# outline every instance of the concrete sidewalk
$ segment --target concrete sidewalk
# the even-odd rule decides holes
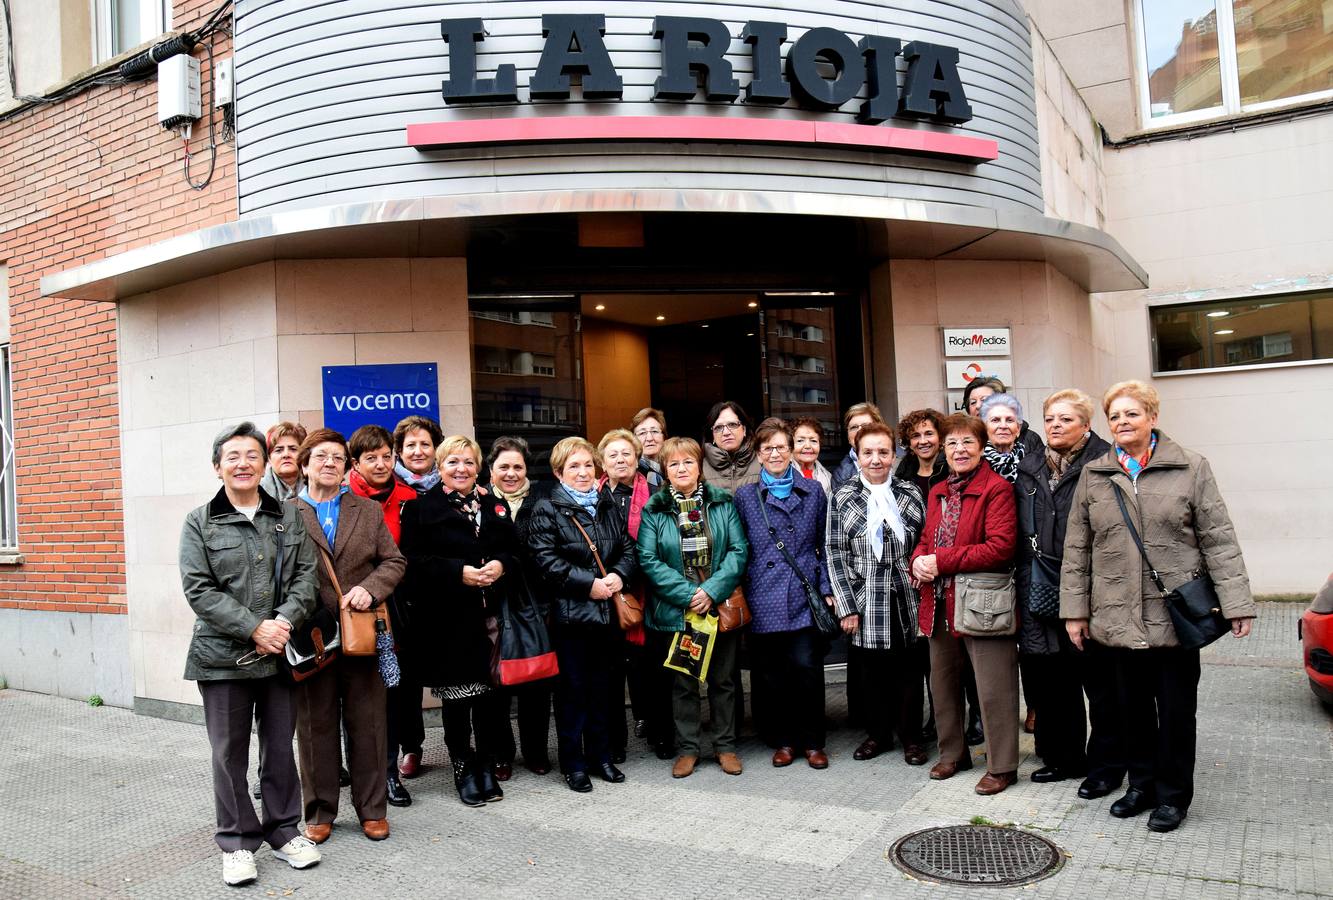
[[[297,873],[263,849],[257,854],[260,881],[242,888],[224,887],[215,846],[207,742],[202,728],[34,694],[0,691],[0,898],[169,897],[612,897],[845,896],[1123,898],[1333,897],[1333,719],[1313,699],[1299,665],[1298,604],[1263,604],[1254,637],[1238,642],[1226,637],[1206,652],[1201,691],[1196,800],[1182,829],[1166,836],[1149,833],[1143,817],[1123,822],[1107,816],[1110,799],[1079,801],[1075,782],[1034,786],[1026,776],[1039,765],[1025,736],[1020,785],[990,799],[972,793],[979,769],[942,783],[928,782],[925,768],[907,767],[897,751],[865,763],[850,758],[862,735],[842,728],[830,735],[831,767],[819,773],[799,763],[781,771],[768,764],[769,751],[752,739],[740,747],[747,772],[733,779],[709,763],[689,779],[677,782],[641,741],[632,741],[625,785],[597,784],[592,795],[574,795],[555,773],[539,778],[518,767],[503,802],[472,810],[459,804],[446,768],[440,729],[428,730],[425,775],[408,783],[416,802],[406,810],[389,809],[393,835],[381,844],[362,838],[347,798],[320,866]],[[975,816],[1038,831],[1068,853],[1060,873],[1022,889],[948,888],[908,879],[886,859],[886,849],[901,835],[928,826],[966,823]],[[830,688],[829,714],[842,717],[841,689]]]

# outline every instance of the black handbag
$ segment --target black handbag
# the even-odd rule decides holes
[[[1023,503],[1026,529],[1032,553],[1027,595],[1025,599],[1025,607],[1037,618],[1049,620],[1059,620],[1060,561],[1041,552],[1036,531],[1032,496],[1029,492]]]
[[[285,657],[293,680],[299,682],[316,674],[336,660],[340,647],[340,634],[338,618],[317,599],[317,608],[301,629],[293,630],[285,647]]]
[[[761,489],[758,494],[758,502],[764,522],[777,547],[801,582],[815,627],[825,638],[835,638],[842,633],[841,623],[834,611],[823,599],[799,567],[784,541],[779,539],[776,530],[771,524],[766,508],[764,493]]]
[[[1231,630],[1230,622],[1221,613],[1219,600],[1210,577],[1205,573],[1196,573],[1195,577],[1172,590],[1167,590],[1158,572],[1148,559],[1142,540],[1130,517],[1120,490],[1113,485],[1112,488],[1129,531],[1149,571],[1150,576],[1164,600],[1180,645],[1186,649],[1197,649],[1207,646]]]

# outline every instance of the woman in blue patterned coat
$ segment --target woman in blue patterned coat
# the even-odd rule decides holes
[[[753,615],[748,641],[753,656],[754,672],[770,702],[770,728],[778,746],[772,757],[774,767],[788,766],[801,751],[812,768],[826,769],[823,660],[828,644],[813,624],[805,583],[818,592],[821,602],[834,603],[823,557],[827,502],[819,482],[802,477],[792,463],[793,435],[787,423],[769,418],[756,429],[755,442],[762,467],[758,484],[743,485],[737,492],[735,502],[751,548],[747,569],[747,596]],[[776,544],[783,540],[796,569]]]
[[[904,758],[909,765],[922,765],[928,760],[921,733],[925,644],[917,634],[918,595],[910,580],[909,559],[924,522],[924,504],[917,486],[891,475],[895,459],[893,430],[885,423],[872,423],[861,428],[854,439],[860,475],[835,491],[827,538],[828,566],[838,613],[842,618],[844,631],[852,636],[851,654],[860,677],[868,736],[854,752],[854,759],[869,760],[891,747],[895,730],[903,746]]]

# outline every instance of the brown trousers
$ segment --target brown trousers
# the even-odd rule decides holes
[[[940,602],[932,635],[929,639],[931,691],[934,703],[941,762],[961,761],[969,752],[964,737],[964,711],[962,678],[965,652],[974,670],[985,739],[988,772],[999,774],[1017,771],[1018,765],[1018,650],[1016,637],[988,638],[953,637],[944,621],[943,606]]]
[[[342,759],[340,723],[346,729],[348,752],[347,766],[351,777],[351,796],[360,822],[386,818],[386,691],[374,657],[341,657],[325,670],[297,685],[297,733],[305,822],[313,824],[330,824],[336,819],[340,792],[339,771]]]

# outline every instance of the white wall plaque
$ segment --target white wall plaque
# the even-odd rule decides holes
[[[1009,328],[947,328],[943,330],[944,354],[947,357],[1012,356],[1011,332]]]

